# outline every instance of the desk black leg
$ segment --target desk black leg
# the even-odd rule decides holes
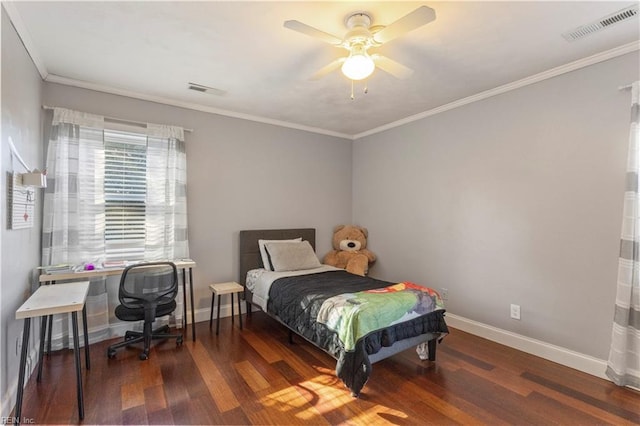
[[[41,319],[40,342],[39,348],[38,363],[38,367],[37,382],[41,382],[43,365],[43,357],[45,342],[45,340],[47,325],[48,316],[42,316]]]
[[[196,338],[195,319],[195,309],[194,302],[193,287],[193,283],[192,268],[189,268],[189,276],[190,296],[191,308],[192,330],[192,339],[195,343]]]
[[[77,383],[77,392],[78,406],[79,418],[81,421],[84,417],[84,413],[83,392],[82,385],[81,366],[81,362],[79,350],[79,342],[78,321],[78,317],[77,312],[72,312],[72,320],[74,347],[74,353],[76,369]]]
[[[234,315],[235,317],[234,308],[234,295],[235,294],[231,293],[231,309],[232,318],[231,320],[233,325],[234,323]]]
[[[212,292],[211,307],[210,312],[210,316],[209,327],[211,330],[212,326],[213,314],[214,310],[215,292]]]
[[[17,395],[15,414],[15,420],[17,425],[21,421],[22,403],[23,397],[26,363],[28,348],[27,349],[29,338],[31,318],[25,318],[23,334],[21,355],[20,362]]]
[[[240,327],[240,331],[243,328],[242,323],[241,306],[240,293],[237,293],[237,295],[238,311]]]
[[[52,337],[52,329],[53,315],[49,315],[48,317],[48,321],[47,348],[47,357],[49,358],[51,353]],[[56,281],[55,280],[50,282],[50,285],[55,285]]]
[[[219,333],[220,315],[220,306],[221,296],[222,295],[218,294],[218,303],[217,318],[216,331],[216,335],[220,334]]]
[[[186,336],[187,330],[187,303],[186,282],[186,273],[185,269],[182,269],[182,275],[183,297],[183,317],[182,321],[183,329]]]
[[[87,314],[86,311],[86,303],[82,310],[83,322],[84,345],[85,352],[86,368],[89,371],[90,369],[89,336],[88,335]]]
[[[47,342],[47,357],[50,357],[51,352],[52,338],[52,337],[53,315],[49,315],[48,318]]]

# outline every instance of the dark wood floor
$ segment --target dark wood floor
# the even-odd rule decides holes
[[[138,349],[121,350],[113,361],[106,358],[107,341],[91,346],[92,369],[85,373],[85,424],[366,424],[445,424],[536,425],[559,424],[567,425],[640,424],[640,393],[616,386],[609,382],[453,329],[438,347],[438,360],[434,363],[420,361],[412,349],[374,365],[372,376],[358,399],[354,399],[334,376],[334,359],[297,338],[295,345],[288,344],[287,331],[262,313],[255,313],[242,330],[231,326],[230,318],[222,319],[219,337],[209,330],[208,323],[197,323],[197,342],[192,342],[190,336],[179,349],[174,342],[164,342],[153,348],[148,361],[138,361]],[[77,412],[72,351],[58,351],[46,360],[42,383],[37,384],[33,375],[26,388],[23,416],[37,424],[80,424]]]

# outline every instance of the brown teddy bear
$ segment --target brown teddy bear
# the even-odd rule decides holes
[[[369,265],[376,261],[376,255],[366,248],[368,233],[367,229],[363,227],[352,225],[340,225],[335,228],[332,240],[333,250],[328,253],[324,258],[322,263],[345,269],[351,273],[363,276],[367,274]]]

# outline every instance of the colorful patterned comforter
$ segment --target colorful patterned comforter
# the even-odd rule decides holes
[[[357,341],[372,332],[394,324],[401,320],[407,320],[433,311],[437,309],[444,309],[444,305],[438,293],[432,289],[421,286],[408,282],[404,282],[383,288],[352,293],[346,293],[332,297],[324,301],[318,314],[317,321],[325,325],[331,330],[336,332],[346,351],[354,351]]]
[[[406,282],[397,284],[351,274],[343,270],[276,279],[270,287],[266,311],[277,318],[287,326],[337,359],[336,374],[354,394],[358,395],[371,373],[371,365],[367,355],[377,353],[381,348],[391,346],[397,341],[429,333],[449,333],[444,320],[444,310],[442,300],[434,290]]]

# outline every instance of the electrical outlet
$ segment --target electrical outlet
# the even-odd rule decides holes
[[[520,305],[512,304],[510,306],[510,317],[513,319],[521,320],[520,309]]]
[[[450,291],[446,288],[441,288],[441,290],[440,294],[442,299],[444,300],[448,300],[448,291]]]

